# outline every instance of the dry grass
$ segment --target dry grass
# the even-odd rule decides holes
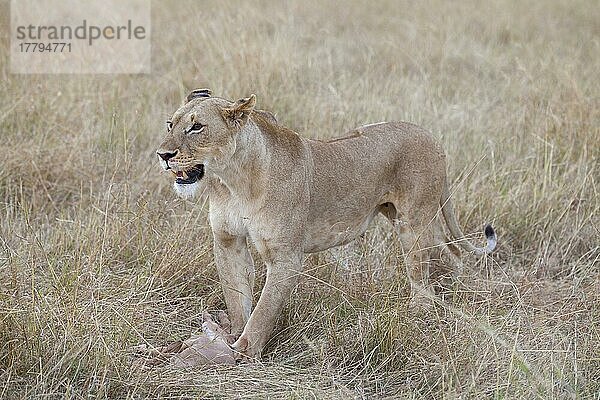
[[[0,300],[0,398],[60,397],[85,398],[195,397],[314,398],[383,397],[406,398],[600,398],[600,204],[598,200],[600,167],[600,9],[595,1],[323,2],[312,0],[299,2],[155,2],[153,9],[153,73],[149,76],[18,76],[7,73],[7,29],[2,29],[0,99]],[[403,119],[423,125],[440,138],[447,150],[460,220],[476,240],[484,220],[496,224],[501,244],[493,256],[480,261],[466,257],[466,277],[428,314],[408,313],[404,278],[378,279],[401,264],[400,250],[387,224],[380,219],[356,245],[311,257],[305,263],[306,273],[284,313],[262,363],[227,369],[133,372],[128,348],[145,340],[157,345],[186,336],[199,328],[201,310],[223,308],[212,259],[210,230],[201,208],[174,197],[168,179],[161,175],[153,153],[163,133],[164,121],[191,87],[210,86],[216,94],[231,98],[257,93],[260,107],[276,112],[280,121],[308,137],[330,137],[367,122]],[[2,26],[8,26],[7,1],[0,5]]]

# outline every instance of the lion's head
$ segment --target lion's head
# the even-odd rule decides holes
[[[185,197],[192,196],[199,187],[199,183],[207,174],[211,174],[211,169],[216,170],[223,167],[236,150],[235,135],[245,126],[256,103],[256,97],[252,95],[234,102],[211,96],[210,90],[206,89],[192,91],[187,97],[185,102],[172,116],[167,122],[167,135],[157,151],[158,158],[163,169],[171,171],[175,178],[174,186],[177,193]]]

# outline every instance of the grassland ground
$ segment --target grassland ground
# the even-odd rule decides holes
[[[600,398],[600,197],[600,9],[596,1],[432,1],[322,2],[311,0],[277,2],[153,2],[153,62],[151,75],[12,75],[8,68],[8,1],[0,2],[0,141],[0,398],[139,398],[143,397],[210,398]],[[359,125],[386,120],[408,120],[429,129],[446,148],[454,202],[463,228],[478,242],[483,222],[492,222],[499,234],[499,247],[493,255],[479,260],[464,255],[465,271],[459,282],[444,289],[431,312],[408,312],[405,280],[400,246],[387,222],[379,218],[362,238],[350,246],[308,257],[302,279],[282,316],[260,364],[180,371],[159,368],[149,371],[132,370],[131,346],[141,343],[163,344],[199,330],[201,310],[224,308],[212,256],[212,239],[204,206],[175,198],[169,178],[161,173],[154,152],[164,132],[164,123],[188,92],[195,87],[210,87],[216,95],[232,99],[256,93],[259,107],[274,112],[281,123],[310,138],[331,138]],[[257,263],[260,285],[265,268]]]

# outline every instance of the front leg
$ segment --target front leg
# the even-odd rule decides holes
[[[276,321],[296,284],[301,273],[302,265],[302,254],[290,253],[286,254],[278,254],[273,261],[267,263],[267,278],[259,300],[246,325],[241,336],[232,346],[235,350],[248,357],[259,358],[260,354],[268,340],[275,326]]]
[[[231,323],[231,333],[237,337],[242,331],[251,314],[252,306],[254,279],[255,275],[253,261],[248,249],[245,236],[234,236],[221,231],[214,232],[214,257]]]

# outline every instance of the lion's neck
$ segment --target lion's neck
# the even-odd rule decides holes
[[[260,188],[264,186],[269,160],[265,139],[257,125],[251,119],[238,134],[236,141],[236,148],[226,168],[224,168],[216,173],[219,178],[230,194],[240,198],[255,199],[261,195]]]

